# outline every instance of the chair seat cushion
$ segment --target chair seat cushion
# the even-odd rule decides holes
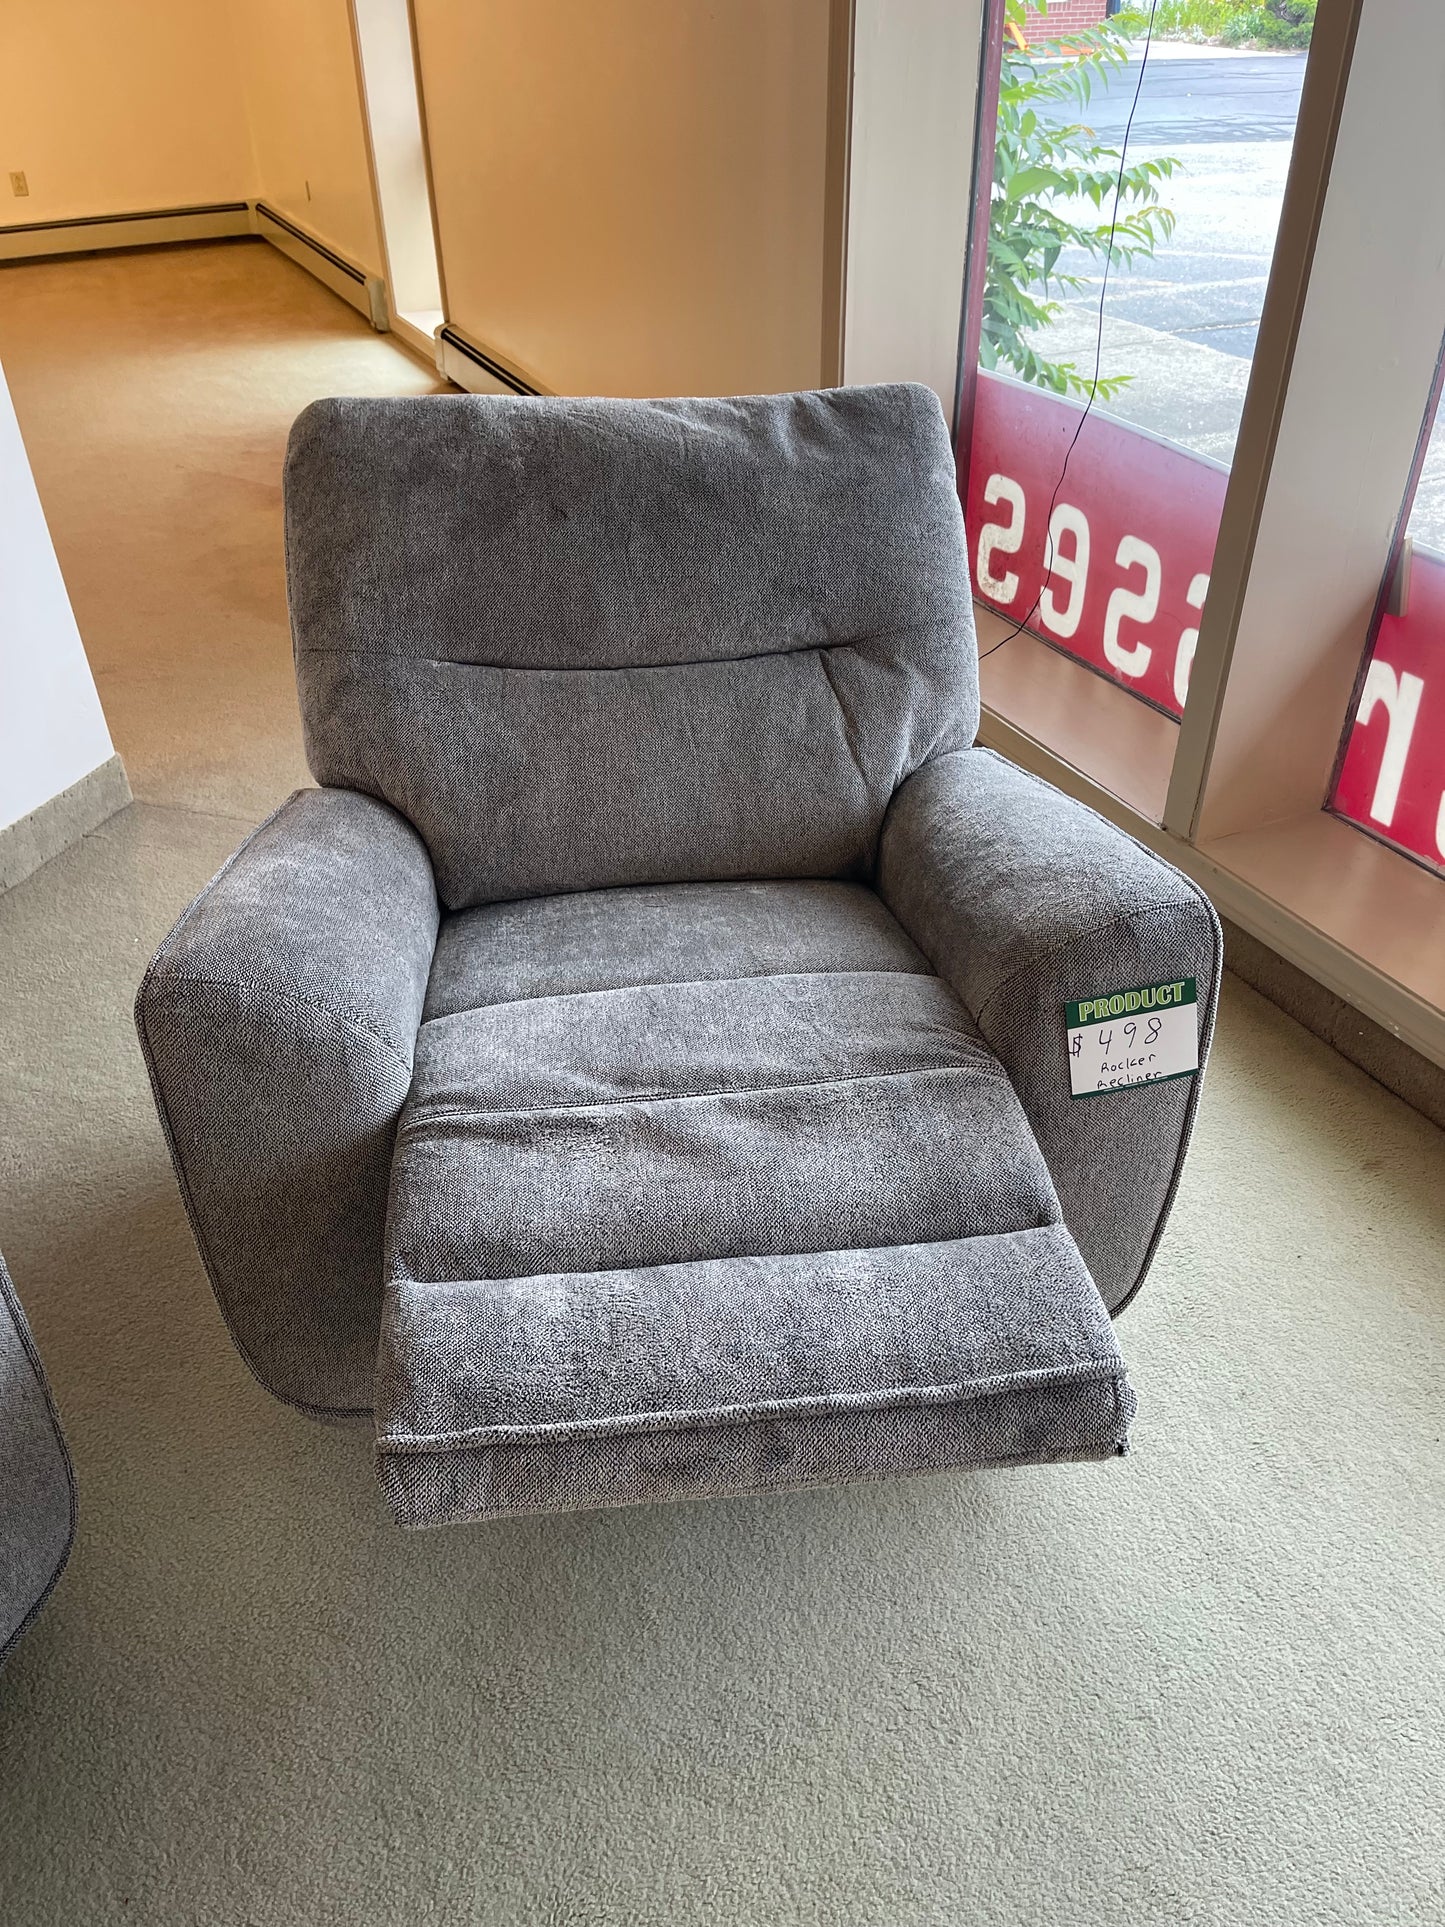
[[[719,911],[703,945],[720,975],[572,989],[589,955],[606,980],[627,971],[622,921],[563,970],[557,926],[590,907],[513,906],[545,936],[529,965],[527,942],[495,915],[440,946],[432,977],[452,987],[422,1027],[393,1161],[378,1427],[384,1486],[404,1523],[857,1476],[872,1467],[1098,1453],[1119,1447],[1118,1362],[1101,1304],[1061,1224],[1053,1186],[1009,1081],[948,986],[892,939],[887,914],[868,891],[821,905],[808,886],[771,885],[797,891],[797,942],[760,929],[757,900],[741,899],[735,926]],[[962,1428],[938,1417],[1000,1380],[1038,1386],[1039,1351],[1074,1387],[1081,1358],[1102,1387],[1086,1423],[1034,1426],[1018,1413]],[[669,926],[667,892],[607,893],[639,897],[637,978],[688,967],[698,947]],[[617,1437],[708,1433],[709,1445],[663,1475],[656,1445],[617,1456]],[[765,970],[805,962],[816,917],[844,924],[829,953],[868,961],[862,968]],[[1040,1292],[1063,1310],[1067,1341],[1055,1346],[1035,1314]],[[756,1424],[785,1427],[787,1450],[722,1435]],[[846,1411],[855,1447],[810,1436]],[[698,908],[677,891],[676,917],[696,933]],[[490,980],[513,992],[508,1001],[482,1001]],[[410,1466],[459,1455],[450,1473]],[[779,929],[790,927],[785,897],[772,905]],[[625,904],[590,914],[625,921]],[[477,1003],[453,1009],[463,982]]]

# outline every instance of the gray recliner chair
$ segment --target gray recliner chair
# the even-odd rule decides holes
[[[46,1377],[28,1325],[4,1261],[0,1256],[0,1665],[4,1664],[54,1588],[70,1555],[75,1529],[75,1488],[69,1455]]]
[[[934,396],[904,385],[725,401],[337,400],[311,406],[294,426],[286,470],[287,563],[298,685],[315,789],[298,792],[250,838],[186,913],[151,965],[137,999],[138,1029],[196,1239],[232,1335],[257,1377],[279,1397],[320,1413],[374,1410],[380,1482],[395,1518],[416,1525],[974,1465],[1107,1457],[1124,1450],[1133,1403],[1109,1319],[1138,1289],[1179,1175],[1221,971],[1218,920],[1194,885],[1098,816],[973,746],[978,717],[976,646],[950,439]],[[1192,1003],[1173,1056],[1073,1095],[1081,1023],[1116,1006],[1130,1023],[1159,996]]]

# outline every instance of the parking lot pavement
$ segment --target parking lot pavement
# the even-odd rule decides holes
[[[1182,146],[1197,143],[1287,141],[1292,138],[1307,59],[1305,53],[1248,53],[1162,41],[1151,48],[1147,64],[1136,54],[1124,67],[1107,72],[1095,90],[1089,106],[1081,111],[1061,102],[1039,111],[1055,123],[1083,119],[1106,141],[1120,142],[1138,88],[1131,140]],[[1145,68],[1142,88],[1138,85],[1141,65]]]
[[[1408,527],[1417,547],[1430,549],[1438,555],[1445,556],[1445,425],[1445,414],[1441,414],[1428,450]]]
[[[1174,233],[1151,260],[1130,266],[1116,260],[1109,274],[1100,373],[1132,378],[1107,412],[1226,463],[1232,454],[1269,272],[1305,62],[1303,55],[1228,55],[1164,42],[1146,65],[1129,144],[1130,160],[1172,156],[1181,164],[1161,194],[1177,218]],[[1085,286],[1065,299],[1059,323],[1035,336],[1035,347],[1052,359],[1073,363],[1085,380],[1094,372],[1101,268],[1080,250],[1060,261],[1060,270],[1082,276]],[[1141,74],[1137,59],[1108,77],[1085,110],[1056,102],[1050,112],[1056,123],[1083,118],[1103,140],[1120,143]],[[1066,208],[1084,222],[1100,220],[1089,203]]]
[[[1176,214],[1175,232],[1151,260],[1131,266],[1116,261],[1109,272],[1100,363],[1102,376],[1129,375],[1129,386],[1098,410],[1227,465],[1232,458],[1268,279],[1306,61],[1305,54],[1243,54],[1166,42],[1156,44],[1146,65],[1129,141],[1129,160],[1174,156],[1180,168],[1163,186],[1162,199]],[[1100,265],[1081,251],[1069,251],[1059,269],[1082,277],[1085,287],[1063,300],[1059,322],[1033,336],[1038,351],[1092,377],[1099,334]],[[1115,147],[1122,141],[1140,74],[1138,58],[1109,76],[1085,109],[1055,102],[1048,115],[1057,124],[1081,119]],[[1427,455],[1409,526],[1417,544],[1445,554],[1445,428],[1443,424]],[[1076,203],[1066,210],[1085,224],[1101,219],[1090,203]]]

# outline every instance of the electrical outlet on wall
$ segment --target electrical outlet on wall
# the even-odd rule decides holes
[[[9,177],[13,195],[17,197],[28,197],[29,191],[26,173],[22,170],[11,170]]]

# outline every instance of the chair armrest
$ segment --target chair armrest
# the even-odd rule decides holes
[[[1046,1160],[1069,1229],[1111,1311],[1121,1309],[1142,1283],[1167,1217],[1192,1129],[1217,1002],[1222,960],[1221,929],[1209,900],[1189,879],[1094,812],[987,750],[977,748],[936,758],[899,787],[884,823],[879,855],[879,893],[938,972],[950,982],[1012,1080]],[[1064,1005],[1094,993],[1189,977],[1198,983],[1201,1075],[1071,1099]]]
[[[382,1296],[384,1223],[395,1123],[410,1086],[412,1059],[438,927],[437,897],[427,851],[411,826],[387,805],[355,791],[300,790],[252,834],[181,918],[147,970],[136,1000],[136,1022],[157,1105],[196,1241],[231,1333],[257,1378],[276,1395],[309,1410],[334,1413],[369,1409]]]

